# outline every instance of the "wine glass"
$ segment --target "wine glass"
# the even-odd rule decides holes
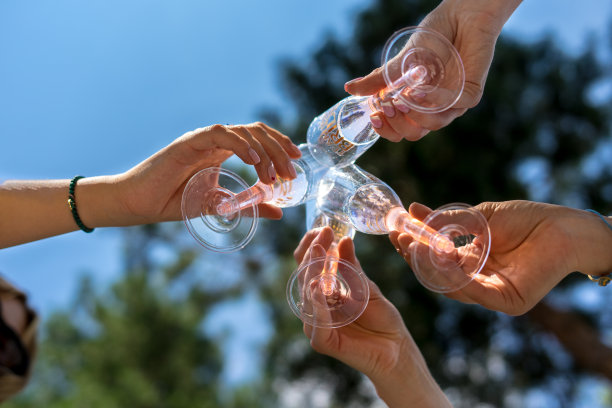
[[[226,253],[242,249],[253,237],[257,228],[259,216],[257,205],[261,203],[269,203],[279,207],[290,207],[302,204],[315,194],[318,181],[327,169],[312,157],[306,143],[298,146],[303,155],[292,162],[298,176],[294,180],[288,180],[278,177],[272,185],[265,184],[258,180],[253,186],[249,186],[242,177],[228,169],[212,167],[201,170],[188,181],[182,196],[181,210],[185,224],[190,233],[202,246],[213,251]]]
[[[338,257],[337,245],[341,238],[345,236],[353,237],[356,231],[349,225],[327,216],[318,209],[313,200],[306,203],[307,229],[327,226],[331,227],[334,233],[334,239],[325,256],[313,257],[304,260],[298,268],[293,272],[288,280],[286,294],[289,305],[294,314],[307,324],[318,327],[335,328],[350,324],[360,316],[366,308],[369,298],[369,288],[367,279],[363,272],[348,262]]]
[[[340,101],[312,121],[307,132],[307,142],[314,157],[328,167],[341,167],[351,164],[371,146],[379,137],[373,129],[369,118],[371,113],[380,109],[381,104],[400,100],[413,110],[425,113],[439,113],[452,107],[459,99],[463,91],[465,80],[464,68],[459,54],[450,41],[434,30],[423,27],[408,27],[394,33],[385,44],[381,59],[383,74],[387,87],[372,96],[350,96]]]
[[[459,290],[469,283],[482,269],[488,257],[490,246],[490,229],[484,216],[478,211],[467,204],[455,203],[438,208],[422,221],[410,215],[393,189],[379,179],[353,164],[342,168],[330,169],[320,181],[317,199],[317,207],[328,216],[351,225],[358,231],[370,234],[387,234],[394,230],[408,234],[415,240],[411,248],[411,266],[420,282],[430,290],[438,292],[449,292]]]

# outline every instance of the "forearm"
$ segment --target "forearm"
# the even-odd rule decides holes
[[[74,231],[78,229],[68,204],[68,197],[70,180],[60,180],[22,181],[18,180],[6,182],[0,186],[0,248],[16,245]],[[75,190],[75,197],[79,215],[84,224],[91,228],[115,225],[119,219],[120,209],[114,197],[114,189],[109,177],[102,176],[82,179],[78,181]]]
[[[390,408],[411,407],[436,408],[453,407],[431,374],[421,353],[416,345],[411,340],[400,355],[399,360],[392,373],[374,374],[368,376],[375,386],[378,395]]]

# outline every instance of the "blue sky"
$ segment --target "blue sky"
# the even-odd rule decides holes
[[[359,0],[297,2],[284,0],[250,1],[72,0],[2,0],[0,7],[0,180],[11,178],[69,178],[77,174],[90,176],[124,171],[188,130],[215,123],[246,123],[258,120],[257,110],[263,106],[276,107],[282,114],[290,115],[279,86],[277,64],[278,58],[306,56],[316,48],[322,33],[334,32],[344,36],[351,30],[352,17],[371,2]],[[28,292],[35,307],[47,314],[55,307],[66,305],[82,272],[92,272],[101,283],[118,274],[120,267],[120,233],[115,229],[99,229],[89,235],[78,232],[0,251],[0,271]],[[579,50],[588,31],[602,39],[612,15],[612,2],[606,0],[545,0],[530,0],[522,4],[506,26],[505,32],[527,40],[551,31],[571,51]]]

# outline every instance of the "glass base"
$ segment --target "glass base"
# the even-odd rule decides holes
[[[422,27],[408,27],[394,33],[385,44],[382,55],[383,74],[388,90],[383,93],[383,97],[387,96],[400,99],[412,109],[419,112],[430,113],[436,113],[444,111],[452,107],[459,99],[463,91],[465,80],[465,72],[459,53],[448,39],[436,31]]]
[[[213,167],[202,170],[194,175],[187,184],[183,193],[181,210],[185,224],[190,233],[202,246],[213,251],[226,253],[239,250],[248,244],[254,235],[258,224],[258,208],[254,205],[235,212],[220,211],[228,206],[229,200],[239,193],[249,189],[249,185],[237,174],[227,169]]]
[[[437,246],[427,246],[420,243],[418,235],[410,246],[412,268],[417,278],[424,286],[433,291],[443,293],[457,291],[469,284],[482,269],[488,257],[490,249],[490,229],[484,216],[478,211],[472,207],[464,204],[449,204],[434,211],[426,217],[423,223],[445,237],[456,246],[453,251],[449,251],[445,248],[441,249]]]
[[[335,328],[347,325],[356,320],[362,314],[366,307],[369,299],[369,288],[367,279],[364,274],[350,263],[332,256],[314,258],[300,266],[291,276],[287,285],[287,299],[292,312],[306,324],[318,327]]]

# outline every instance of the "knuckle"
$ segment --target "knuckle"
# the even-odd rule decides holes
[[[259,121],[253,123],[254,128],[258,129],[259,130],[264,131],[266,130],[266,126],[263,122]]]
[[[226,129],[227,128],[223,125],[219,124],[213,124],[215,125],[211,125],[210,128],[211,131],[225,131]]]

